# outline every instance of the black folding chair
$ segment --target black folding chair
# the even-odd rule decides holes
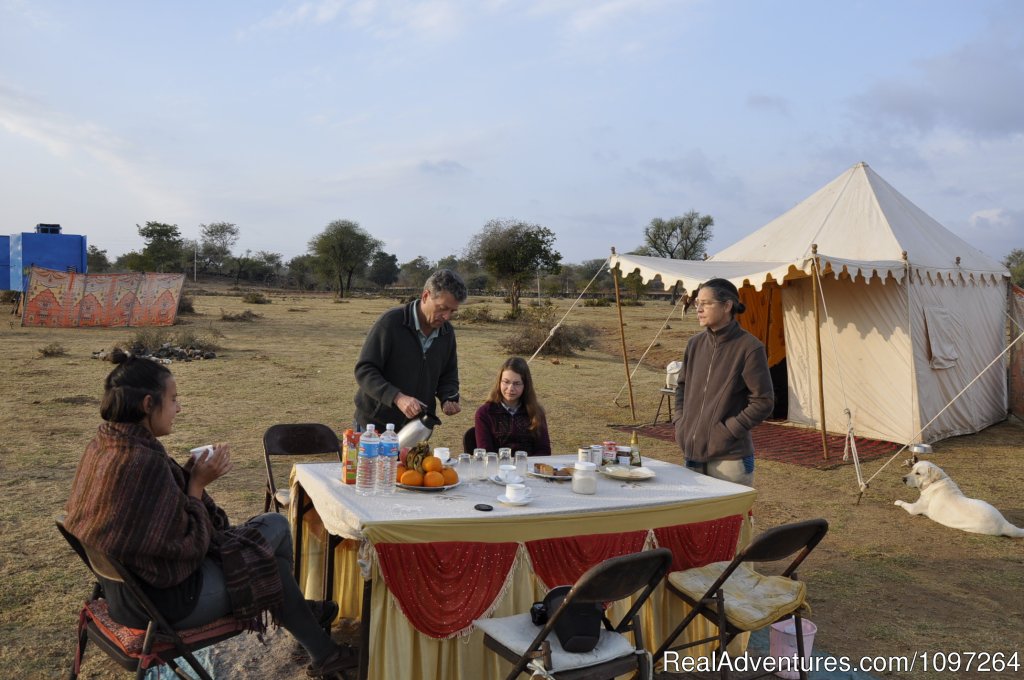
[[[650,656],[644,647],[638,612],[670,568],[673,554],[667,548],[653,550],[611,558],[591,568],[580,577],[554,612],[549,612],[547,623],[539,627],[533,624],[529,613],[500,618],[480,619],[473,623],[485,633],[484,644],[515,665],[505,680],[512,680],[525,671],[534,673],[535,677],[554,678],[558,680],[589,680],[610,679],[632,671],[638,671],[640,680],[651,680],[653,671]],[[616,626],[605,618],[597,646],[589,652],[575,653],[565,651],[553,631],[559,619],[565,615],[571,605],[609,603],[632,596],[642,591]],[[633,643],[624,635],[630,631],[633,635]]]
[[[278,489],[276,485],[271,462],[272,456],[311,456],[319,454],[332,454],[342,463],[341,447],[336,433],[326,425],[315,423],[302,424],[276,424],[267,429],[263,438],[267,476],[266,483],[264,512],[269,511],[272,503],[276,513],[290,505],[290,489],[286,488]]]
[[[195,628],[178,630],[171,625],[153,604],[130,571],[120,562],[98,550],[84,544],[64,527],[63,518],[57,518],[56,525],[61,534],[97,578],[91,597],[84,605],[79,615],[77,648],[69,678],[74,680],[78,677],[87,644],[90,640],[122,667],[135,673],[136,680],[141,680],[149,668],[166,664],[181,678],[191,679],[178,664],[177,659],[184,659],[201,680],[212,680],[211,676],[196,658],[194,652],[232,637],[247,629],[246,625],[229,616]],[[111,618],[103,592],[102,579],[122,584],[149,618],[145,630],[136,629],[117,623]]]
[[[692,609],[654,654],[655,663],[669,650],[678,650],[715,641],[719,642],[713,653],[722,653],[733,639],[742,632],[754,631],[791,616],[795,619],[798,654],[802,659],[804,652],[801,610],[806,602],[806,584],[798,580],[796,570],[827,533],[829,524],[823,519],[813,519],[772,528],[763,532],[729,562],[719,562],[683,571],[669,573],[667,580],[667,590],[687,603]],[[673,643],[699,614],[718,626],[717,635],[673,647]],[[753,570],[748,563],[781,561],[796,555],[779,576],[765,576]],[[729,677],[727,665],[722,665],[720,674],[723,680]],[[806,680],[806,674],[801,668],[800,677]]]

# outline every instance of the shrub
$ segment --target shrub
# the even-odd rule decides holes
[[[583,301],[583,307],[607,307],[613,304],[613,300],[609,298],[588,298]]]
[[[0,303],[13,303],[17,302],[20,294],[18,291],[9,290],[0,291]]]
[[[262,315],[255,313],[250,310],[244,310],[243,312],[235,313],[231,313],[221,309],[221,319],[225,321],[238,322],[252,322],[262,317]]]
[[[177,311],[179,314],[184,313],[195,313],[193,298],[183,294],[179,299]]]
[[[530,356],[545,342],[543,353],[549,356],[573,356],[577,350],[585,350],[594,344],[595,328],[585,324],[574,325],[563,323],[552,332],[552,327],[556,324],[555,308],[549,307],[529,308],[524,311],[515,331],[500,342],[501,346],[511,354]]]
[[[68,351],[60,344],[55,342],[37,349],[43,357],[57,357],[66,355]]]
[[[457,317],[458,321],[466,323],[491,323],[497,321],[492,315],[489,305],[472,305],[474,306],[461,307],[458,312]]]
[[[242,301],[246,303],[255,304],[270,304],[271,300],[264,295],[263,293],[255,291],[246,292],[242,297]]]
[[[128,351],[135,355],[143,355],[151,352],[159,348],[165,344],[171,342],[171,333],[168,329],[159,327],[143,327],[138,329],[130,336],[126,342]]]
[[[190,329],[186,330],[180,330],[175,337],[175,345],[182,349],[190,349],[215,352],[221,349],[218,343],[209,336],[197,333],[195,330]]]

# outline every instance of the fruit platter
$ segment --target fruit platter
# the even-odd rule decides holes
[[[454,467],[444,465],[443,461],[432,454],[429,445],[425,442],[421,442],[412,447],[401,451],[399,457],[399,463],[396,474],[396,487],[406,490],[426,492],[442,491],[453,488],[459,484],[459,476]]]

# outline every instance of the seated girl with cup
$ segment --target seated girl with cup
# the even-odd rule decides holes
[[[529,367],[526,361],[519,357],[511,357],[503,363],[487,400],[475,413],[475,432],[476,446],[493,452],[505,446],[515,451],[526,451],[529,456],[551,455],[551,448],[544,410],[537,399]]]
[[[218,442],[189,459],[184,467],[170,457],[158,438],[170,434],[180,407],[175,379],[164,365],[115,350],[110,360],[117,364],[105,380],[100,412],[104,421],[80,460],[65,513],[65,527],[80,540],[120,560],[138,577],[147,595],[176,629],[199,626],[230,614],[254,630],[262,630],[268,621],[286,628],[313,660],[306,672],[313,677],[331,676],[358,663],[350,647],[335,643],[324,629],[339,612],[334,602],[306,602],[292,574],[292,540],[287,517],[276,513],[261,514],[240,525],[231,525],[226,514],[206,491],[206,487],[232,470],[230,446]],[[103,580],[104,590],[113,620],[132,627],[145,627],[148,617],[121,583]]]

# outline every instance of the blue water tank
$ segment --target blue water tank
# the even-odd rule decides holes
[[[10,237],[0,235],[0,290],[8,290],[10,281]]]
[[[9,261],[8,290],[24,291],[27,284],[28,269],[33,266],[63,271],[87,272],[87,250],[86,237],[79,235],[61,234],[59,225],[38,225],[35,233],[12,234],[9,238]]]

